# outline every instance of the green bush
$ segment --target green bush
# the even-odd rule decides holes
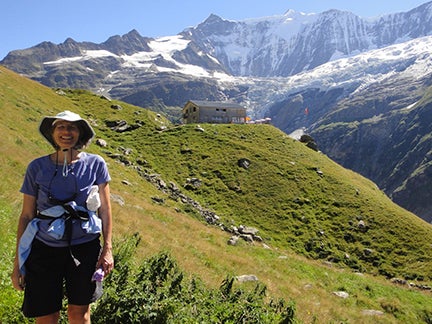
[[[265,302],[266,294],[266,287],[260,283],[249,289],[236,288],[236,279],[228,276],[222,283],[219,289],[207,289],[198,278],[186,279],[176,263],[167,252],[162,252],[144,261],[142,265],[136,267],[132,261],[133,253],[141,238],[136,234],[125,242],[121,244],[115,257],[116,269],[105,281],[105,293],[101,300],[93,308],[92,323],[241,323],[295,323],[295,306],[292,302],[287,305],[284,300]]]

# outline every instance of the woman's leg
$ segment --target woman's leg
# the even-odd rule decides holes
[[[39,317],[36,317],[35,322],[37,324],[57,324],[59,320],[60,314],[61,313],[57,312],[51,314]]]
[[[68,315],[69,323],[72,324],[89,324],[91,323],[90,316],[90,306],[88,305],[75,305],[69,304],[68,307]]]

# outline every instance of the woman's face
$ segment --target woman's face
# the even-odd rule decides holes
[[[76,123],[67,121],[60,120],[54,124],[53,129],[53,134],[52,136],[56,144],[62,149],[70,149],[76,146],[79,139],[80,133],[79,128]]]

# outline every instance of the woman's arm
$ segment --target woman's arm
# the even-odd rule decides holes
[[[24,280],[24,276],[20,273],[19,269],[18,256],[18,248],[20,239],[26,228],[29,222],[34,218],[36,211],[36,197],[24,193],[23,198],[23,205],[21,214],[19,218],[17,233],[16,246],[16,250],[13,269],[12,276],[12,282],[15,289],[19,290],[23,290],[25,284]]]
[[[96,268],[102,267],[106,275],[110,273],[114,266],[114,262],[112,252],[112,217],[110,199],[110,191],[108,183],[104,183],[99,185],[99,192],[101,203],[101,205],[98,211],[98,214],[102,221],[102,225],[103,243],[102,252],[96,266]]]

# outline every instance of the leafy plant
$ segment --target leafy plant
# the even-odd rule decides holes
[[[135,235],[121,243],[116,256],[116,269],[105,281],[105,293],[103,297],[94,308],[92,318],[93,323],[224,323],[295,323],[295,303],[286,304],[282,299],[275,302],[265,303],[266,287],[259,283],[251,289],[235,288],[235,278],[227,277],[223,282],[218,290],[206,288],[198,278],[186,279],[173,258],[166,252],[162,252],[148,259],[141,265],[137,267],[133,265],[131,253],[140,241],[139,235]]]

